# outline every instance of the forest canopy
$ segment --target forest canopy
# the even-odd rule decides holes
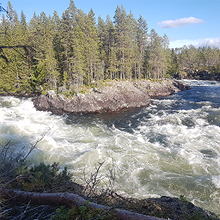
[[[171,49],[169,47],[169,39],[167,35],[160,37],[154,29],[148,30],[148,25],[146,20],[141,15],[136,20],[131,12],[128,14],[123,6],[117,6],[113,21],[108,14],[104,21],[100,16],[96,22],[95,14],[92,9],[87,15],[81,10],[76,8],[74,1],[70,0],[69,6],[63,13],[61,18],[55,10],[52,16],[48,16],[43,12],[39,15],[34,14],[28,23],[22,10],[20,17],[9,1],[7,8],[8,14],[2,14],[0,26],[0,92],[25,92],[29,93],[34,92],[41,92],[53,89],[60,93],[69,92],[73,94],[77,92],[82,85],[91,85],[107,79],[129,80],[146,78],[154,80],[167,77],[172,77],[176,74],[194,73],[200,71],[220,77],[220,50],[217,48],[203,47],[197,48],[193,46]]]

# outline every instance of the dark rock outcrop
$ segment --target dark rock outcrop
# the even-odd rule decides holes
[[[176,220],[189,219],[205,219],[209,220],[214,219],[219,219],[216,214],[207,210],[203,210],[202,208],[196,206],[192,203],[185,200],[181,200],[181,199],[164,196],[160,197],[162,198],[150,198],[142,200],[140,200],[143,206],[143,211],[145,209],[149,210],[147,211],[148,215],[157,216],[161,218]],[[142,214],[146,212],[142,211]]]
[[[184,83],[176,80],[166,80],[159,82],[152,82],[148,80],[135,81],[137,82],[123,81],[120,82],[116,81],[107,82],[103,85],[98,88],[91,90],[85,94],[78,93],[77,95],[70,99],[66,98],[62,95],[58,94],[58,96],[54,91],[50,91],[45,95],[41,95],[32,100],[37,110],[50,111],[57,114],[68,113],[94,113],[115,112],[125,108],[132,108],[148,106],[150,103],[150,98],[153,97],[165,96],[184,90],[190,89],[190,87]]]

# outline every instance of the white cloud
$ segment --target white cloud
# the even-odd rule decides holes
[[[187,17],[189,18],[182,18],[174,20],[168,20],[160,22],[158,22],[158,25],[162,28],[173,28],[185,26],[192,24],[199,23],[201,23],[206,22],[204,20],[192,17]]]
[[[198,44],[199,48],[201,45],[201,47],[205,46],[216,47],[220,48],[220,37],[218,38],[208,38],[201,40]]]
[[[196,47],[206,47],[210,46],[211,47],[215,47],[220,48],[220,37],[218,38],[207,38],[192,40],[188,39],[178,40],[171,40],[170,43],[170,48],[176,48],[183,47],[184,45],[188,46],[190,45],[194,45]]]

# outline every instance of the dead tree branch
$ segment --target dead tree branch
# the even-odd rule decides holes
[[[1,197],[6,199],[10,199],[17,202],[29,203],[31,200],[31,204],[42,205],[60,206],[63,205],[70,208],[82,206],[85,204],[86,200],[82,197],[76,194],[70,193],[40,193],[28,192],[16,190],[9,190],[2,188],[0,188],[0,195]],[[135,220],[161,220],[161,218],[154,217],[136,213],[129,211],[118,209],[114,210],[118,219],[123,220],[128,220],[126,219]],[[93,209],[102,209],[106,211],[110,210],[112,208],[107,206],[97,204],[92,202],[89,202],[89,207]]]
[[[98,167],[94,168],[97,170],[95,172],[90,174],[90,178],[86,179],[85,170],[84,171],[84,180],[86,183],[85,190],[84,188],[84,193],[88,198],[93,196],[96,195],[96,190],[99,184],[105,177],[101,175],[102,176],[98,176],[99,172],[101,168],[104,163],[105,162],[100,162],[98,166]]]

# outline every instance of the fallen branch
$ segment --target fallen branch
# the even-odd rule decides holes
[[[69,208],[77,207],[82,206],[85,204],[86,200],[78,195],[77,194],[69,193],[40,193],[28,192],[17,190],[8,190],[4,188],[0,188],[0,196],[3,198],[8,199],[19,202],[28,203],[39,205],[44,205],[59,206],[63,205]],[[140,214],[129,211],[118,209],[114,209],[115,213],[118,219],[123,220],[128,220],[126,219],[135,220],[161,220],[161,218],[153,217]],[[89,202],[89,207],[95,209],[102,209],[106,211],[111,209],[111,207],[109,207],[91,202]]]

